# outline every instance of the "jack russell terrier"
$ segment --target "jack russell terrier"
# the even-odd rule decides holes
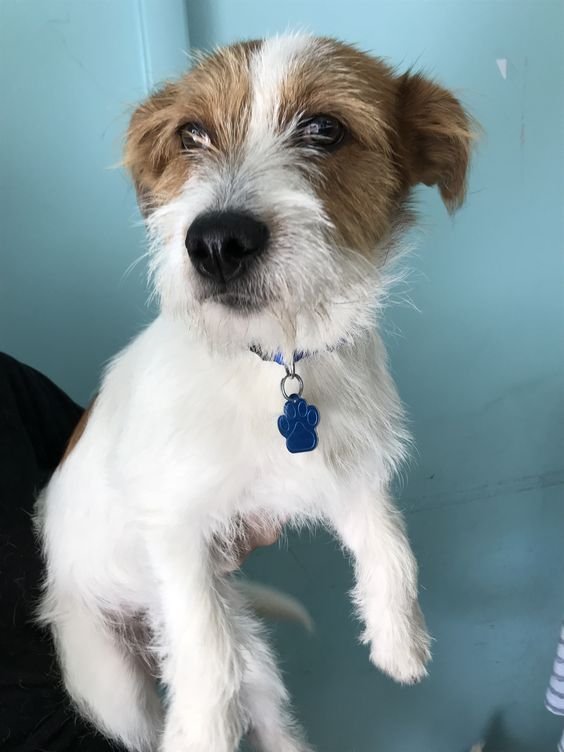
[[[40,619],[51,627],[69,696],[103,733],[133,750],[148,752],[234,752],[245,734],[259,752],[305,752],[311,749],[294,719],[276,661],[244,587],[227,571],[250,518],[268,530],[286,521],[298,526],[321,523],[334,532],[353,559],[356,579],[353,598],[373,664],[402,684],[425,677],[430,641],[418,604],[417,568],[401,516],[390,499],[389,484],[406,456],[409,437],[378,327],[404,231],[415,219],[409,195],[416,184],[436,186],[451,212],[464,200],[473,123],[453,94],[417,73],[398,74],[383,62],[337,41],[298,34],[236,44],[199,58],[186,76],[159,89],[134,111],[127,135],[125,162],[135,183],[150,242],[150,275],[161,310],[155,321],[114,358],[59,467],[39,499],[37,517],[47,568]],[[166,700],[161,702],[157,680],[166,685]]]

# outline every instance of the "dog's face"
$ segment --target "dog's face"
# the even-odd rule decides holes
[[[128,134],[125,160],[132,173],[151,236],[154,282],[163,308],[199,324],[214,342],[247,347],[255,343],[266,351],[326,348],[369,324],[377,299],[384,261],[409,215],[406,206],[411,188],[419,182],[437,186],[451,211],[463,201],[471,138],[469,119],[451,93],[415,74],[398,76],[382,62],[336,41],[299,35],[238,44],[201,59],[185,77],[153,94],[133,115]]]

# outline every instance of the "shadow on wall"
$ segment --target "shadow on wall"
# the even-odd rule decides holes
[[[471,752],[528,752],[529,748],[527,745],[520,744],[510,733],[506,727],[502,712],[498,711],[492,717],[484,734],[484,741],[476,745],[472,748]]]

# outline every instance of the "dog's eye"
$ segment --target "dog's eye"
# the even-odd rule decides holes
[[[330,149],[335,147],[341,143],[345,135],[345,127],[337,119],[324,115],[318,115],[304,119],[298,124],[298,136],[301,142],[306,145],[326,149]]]
[[[196,148],[207,147],[212,143],[209,135],[200,123],[190,122],[182,126],[179,131],[180,136],[184,150],[192,150]]]

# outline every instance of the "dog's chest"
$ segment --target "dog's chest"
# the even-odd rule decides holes
[[[351,367],[338,356],[308,358],[298,364],[306,405],[287,411],[280,386],[286,370],[276,363],[265,362],[249,351],[232,358],[213,356],[197,344],[179,347],[177,340],[167,344],[159,334],[159,327],[153,327],[138,340],[110,376],[106,385],[110,393],[106,419],[114,425],[125,416],[125,427],[119,431],[119,448],[111,462],[135,496],[141,496],[150,504],[157,498],[211,498],[246,499],[295,497],[302,500],[320,496],[344,476],[360,472],[365,467],[377,468],[385,457],[395,450],[393,433],[379,416],[391,413],[385,397],[373,399],[364,396],[380,382],[368,371],[356,367],[354,383],[350,380]],[[301,433],[297,448],[310,447],[312,451],[294,453],[288,450],[297,446],[288,438]],[[293,391],[295,384],[286,384],[288,393]],[[123,393],[129,393],[124,406]]]
[[[292,497],[302,499],[319,496],[335,474],[332,459],[342,446],[352,445],[339,399],[331,399],[307,381],[307,369],[303,369],[308,407],[285,414],[285,402],[279,384],[285,373],[284,368],[276,364],[256,362],[251,358],[239,363],[210,367],[205,362],[184,372],[187,376],[183,379],[167,377],[160,380],[159,399],[149,402],[147,394],[155,394],[156,383],[145,383],[135,395],[145,407],[134,411],[140,420],[134,419],[123,436],[122,446],[132,460],[129,464],[137,486],[160,495],[192,494],[201,498],[220,497],[237,501],[237,507],[246,503],[261,506],[260,499]],[[288,435],[292,430],[307,435],[314,431],[319,440],[312,451],[294,454],[288,450]],[[279,419],[282,415],[286,419],[285,430],[280,430]],[[311,404],[318,410],[312,421]]]
[[[334,481],[335,471],[330,458],[343,437],[334,443],[331,425],[342,409],[338,402],[331,403],[320,394],[308,389],[307,378],[304,393],[310,399],[298,409],[284,410],[286,401],[280,390],[280,382],[286,371],[276,364],[260,364],[258,370],[235,375],[230,388],[221,390],[219,381],[215,384],[216,394],[207,401],[211,409],[204,411],[200,405],[199,430],[189,432],[186,456],[190,455],[196,443],[200,469],[205,468],[208,479],[227,504],[235,503],[239,510],[267,507],[276,508],[283,512],[300,511],[322,502]],[[292,438],[306,446],[316,445],[310,451],[292,452]],[[315,405],[316,400],[325,406],[325,413]],[[312,421],[312,410],[317,411]]]
[[[196,377],[197,384],[179,403],[176,408],[171,404],[171,415],[175,433],[186,457],[197,456],[211,466],[246,468],[255,473],[262,467],[299,467],[317,462],[325,455],[331,443],[331,432],[324,430],[340,410],[339,402],[329,405],[326,398],[305,386],[304,399],[288,401],[281,393],[280,383],[286,372],[279,365],[259,363],[259,367],[226,369],[213,374],[202,373]],[[326,426],[315,403],[321,401],[325,406]]]

